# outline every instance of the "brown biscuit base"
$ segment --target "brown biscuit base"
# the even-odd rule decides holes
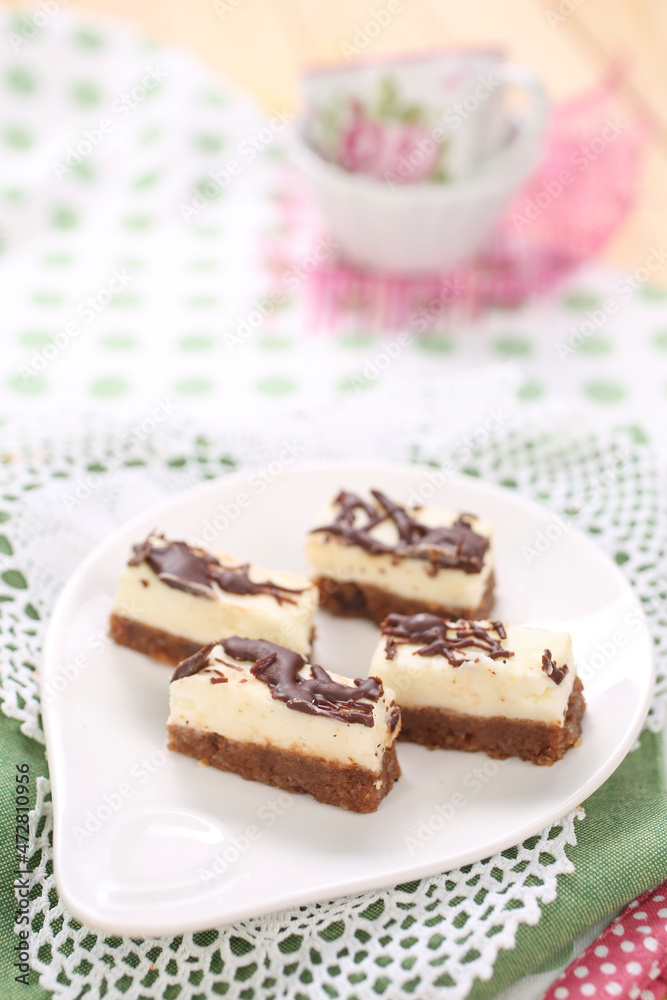
[[[145,654],[152,658],[175,666],[198,651],[206,643],[197,643],[136,621],[111,613],[109,635],[116,643]],[[314,626],[311,632],[311,646],[314,639],[315,631]]]
[[[402,726],[399,739],[417,743],[432,749],[447,749],[469,751],[482,751],[492,758],[499,759],[515,756],[538,765],[550,765],[561,759],[569,748],[579,743],[581,732],[581,722],[585,709],[582,682],[576,677],[567,708],[564,726],[528,720],[503,717],[479,717],[432,707],[401,708]]]
[[[245,779],[257,781],[294,793],[308,793],[318,801],[361,813],[374,812],[401,774],[394,744],[385,751],[380,774],[369,771],[358,765],[346,765],[278,748],[229,739],[221,735],[172,724],[168,728],[170,749],[185,754],[222,770],[236,773]],[[379,777],[380,787],[375,787]]]
[[[345,617],[362,617],[369,618],[379,625],[391,613],[410,615],[426,612],[450,619],[485,619],[493,609],[495,578],[493,572],[489,578],[486,590],[479,605],[474,608],[451,607],[435,603],[410,599],[385,591],[372,585],[360,585],[349,582],[339,583],[330,577],[319,577],[314,580],[320,595],[320,606],[335,615]]]
[[[111,613],[109,635],[117,644],[125,646],[156,659],[174,666],[195,653],[202,647],[203,643],[197,643],[136,621]]]

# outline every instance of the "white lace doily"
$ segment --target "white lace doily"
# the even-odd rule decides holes
[[[363,996],[464,998],[476,978],[489,979],[499,950],[513,947],[518,925],[538,923],[541,906],[557,897],[557,875],[574,870],[564,848],[576,842],[573,814],[517,848],[459,870],[388,890],[372,892],[175,939],[130,940],[110,937],[76,922],[58,900],[52,871],[51,812],[48,781],[40,778],[32,825],[31,864],[35,866],[32,908],[33,962],[44,987],[69,1000],[83,996],[196,1000],[218,995],[261,1000],[323,996],[345,1000]],[[258,467],[269,461],[277,440],[255,434],[233,442],[198,434],[184,425],[142,442],[128,438],[125,428],[96,421],[53,442],[34,429],[6,436],[0,500],[1,695],[5,713],[19,719],[24,733],[42,741],[36,673],[44,624],[63,581],[90,547],[112,527],[153,500],[239,466]],[[659,666],[658,689],[647,725],[656,732],[663,722],[667,697],[665,600],[667,586],[659,571],[666,531],[653,460],[638,431],[629,430],[601,437],[564,424],[555,432],[507,433],[466,457],[464,471],[501,483],[542,501],[594,536],[634,582],[654,630]],[[441,464],[450,456],[406,441],[405,458]]]

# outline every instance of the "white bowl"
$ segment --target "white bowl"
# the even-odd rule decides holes
[[[541,84],[533,74],[520,67],[504,64],[500,69],[507,82],[525,89],[529,98],[528,108],[515,123],[512,133],[502,148],[481,163],[474,175],[462,179],[439,183],[390,184],[366,175],[350,172],[324,159],[312,149],[304,136],[302,122],[296,131],[295,158],[308,179],[328,223],[332,237],[339,243],[341,256],[360,266],[411,275],[441,272],[473,256],[482,246],[505,208],[533,170],[538,159],[547,111],[547,100]]]

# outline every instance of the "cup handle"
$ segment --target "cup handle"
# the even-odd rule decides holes
[[[528,96],[528,104],[526,110],[517,120],[517,133],[507,147],[507,151],[516,149],[517,145],[537,143],[541,137],[545,127],[549,108],[549,103],[544,86],[539,78],[529,70],[517,64],[501,62],[494,67],[492,72],[502,83],[514,86],[523,91]]]

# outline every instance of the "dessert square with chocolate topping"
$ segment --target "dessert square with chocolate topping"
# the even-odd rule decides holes
[[[336,615],[372,618],[378,625],[390,613],[413,614],[427,612],[455,618],[475,618],[487,616],[493,607],[494,569],[492,525],[468,513],[428,507],[407,507],[396,502],[378,490],[372,490],[367,498],[343,490],[323,516],[320,524],[308,533],[305,550],[313,569],[322,607]]]
[[[374,812],[400,775],[394,743],[400,730],[400,713],[391,690],[375,677],[354,680],[330,673],[291,650],[271,642],[234,636],[209,645],[179,665],[170,683],[169,748],[226,771],[292,792],[308,793],[321,802],[358,812]]]
[[[585,704],[573,657],[570,635],[532,627],[511,625],[497,621],[451,621],[426,613],[410,616],[391,613],[382,625],[382,636],[371,663],[371,672],[393,688],[403,716],[401,738],[433,748],[482,751],[499,760],[513,755],[536,764],[552,764],[579,742]]]
[[[182,541],[172,541],[153,533],[143,542],[136,545],[121,578],[111,618],[110,634],[116,642],[160,660],[175,665],[208,643],[233,634],[269,639],[303,654],[309,653],[314,616],[318,606],[318,590],[305,578],[289,572],[265,570],[224,555],[216,555]]]

